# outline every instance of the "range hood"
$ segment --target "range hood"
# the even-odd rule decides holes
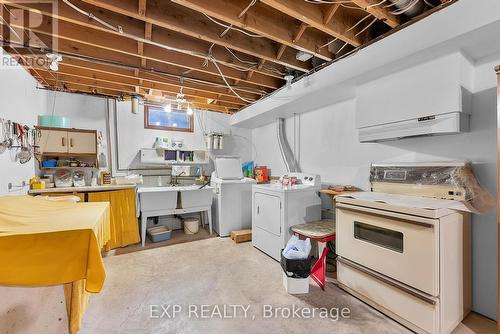
[[[450,113],[440,114],[383,124],[371,126],[359,129],[359,142],[374,142],[394,140],[410,137],[423,136],[454,134],[469,131],[469,123],[470,115],[463,112],[452,112]]]
[[[468,88],[471,87],[469,67],[461,54],[453,54],[438,59],[393,73],[381,78],[359,85],[356,91],[356,126],[358,130],[360,142],[372,142],[394,140],[410,137],[455,134],[468,131],[472,103],[472,95]]]

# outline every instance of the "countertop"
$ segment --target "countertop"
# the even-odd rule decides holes
[[[29,190],[29,194],[34,194],[55,193],[63,193],[86,192],[92,192],[103,191],[120,190],[127,189],[136,188],[136,185],[105,185],[101,186],[93,186],[75,187],[71,187],[49,188],[38,190]]]

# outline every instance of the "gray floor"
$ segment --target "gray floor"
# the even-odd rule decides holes
[[[298,296],[287,295],[282,285],[280,264],[252,247],[250,243],[236,244],[228,238],[214,238],[105,258],[107,276],[104,288],[100,294],[92,296],[84,318],[81,333],[263,333],[384,333],[410,333],[409,331],[331,284],[323,291],[311,283],[309,294]],[[264,319],[263,305],[271,305],[275,311],[278,307],[291,308],[338,308],[350,308],[350,318],[321,318],[324,314],[317,309],[315,319],[301,319],[289,317],[285,310],[282,316]],[[218,308],[222,311],[224,305],[242,305],[249,308],[246,319],[240,308],[235,318],[224,318],[201,319],[201,305],[206,305],[209,314]],[[167,318],[166,312],[161,318],[150,318],[152,304],[154,317],[162,314],[161,304],[165,309],[170,305],[180,305],[181,311],[173,318]],[[235,316],[229,308],[225,316]]]

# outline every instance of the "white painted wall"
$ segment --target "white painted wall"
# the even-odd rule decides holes
[[[42,90],[36,88],[36,80],[20,66],[0,68],[0,118],[9,119],[30,126],[36,125],[38,115],[46,113],[46,91]],[[21,164],[14,161],[16,150],[7,151],[0,155],[0,195],[11,194],[19,194],[26,193],[27,187],[9,192],[7,186],[10,181],[14,185],[20,185],[22,181],[28,181],[34,174],[34,159],[25,164]]]
[[[58,92],[53,92],[51,91],[47,93],[47,114],[51,114],[59,116],[65,116],[70,118],[70,124],[72,128],[96,130],[101,131],[103,135],[103,143],[100,149],[107,153],[106,130],[106,105],[107,99],[102,97],[88,95]]]
[[[17,287],[0,287],[0,328],[5,329],[9,328],[15,332],[30,333],[39,333],[42,327],[47,332],[62,333],[67,331],[67,319],[64,298],[64,293],[62,285],[53,287],[31,288]],[[0,68],[0,118],[10,119],[31,126],[36,125],[38,115],[46,113],[46,106],[47,92],[36,88],[36,80],[22,68],[18,67]],[[22,165],[12,160],[13,155],[7,151],[0,155],[0,196],[25,194],[28,188],[20,189],[9,192],[6,185],[11,181],[15,186],[24,181],[28,181],[34,174],[34,159],[27,163]]]
[[[365,190],[369,190],[369,167],[371,162],[432,161],[455,160],[473,160],[475,172],[481,184],[496,197],[496,87],[495,76],[492,65],[495,61],[477,65],[477,70],[471,76],[470,87],[476,91],[472,99],[471,132],[462,134],[432,137],[423,137],[380,143],[359,143],[356,128],[356,99],[351,99],[296,116],[296,144],[293,135],[293,117],[286,120],[286,132],[291,147],[295,146],[301,168],[305,172],[320,174],[324,183],[355,185]],[[485,214],[473,216],[473,309],[491,318],[497,318],[497,229],[496,210]],[[253,129],[252,136],[258,163],[270,166],[274,176],[286,172],[280,156],[275,133],[275,123]],[[406,103],[418,106],[420,98],[425,98],[420,92],[418,84],[411,88],[416,98],[399,105],[403,114]],[[440,76],[441,73],[438,66],[428,68],[426,72],[427,80],[431,81]],[[377,81],[387,88],[386,99],[392,99],[390,92],[394,88],[390,75],[387,80],[381,79]],[[384,110],[374,110],[374,118]]]
[[[116,108],[116,128],[118,139],[118,161],[114,158],[121,172],[126,174],[128,169],[145,168],[140,163],[139,150],[143,148],[152,148],[155,141],[156,137],[165,137],[175,140],[183,140],[185,148],[189,150],[205,150],[205,144],[204,133],[219,132],[226,134],[224,141],[224,149],[211,152],[212,155],[240,155],[243,161],[250,160],[252,155],[251,140],[251,131],[248,129],[230,127],[230,116],[226,114],[203,111],[195,111],[194,129],[194,133],[145,129],[144,126],[144,107],[141,105],[137,114],[131,113],[131,105],[129,101],[118,102]],[[205,172],[208,176],[212,170],[212,166],[206,166]],[[116,173],[117,166],[114,166]]]

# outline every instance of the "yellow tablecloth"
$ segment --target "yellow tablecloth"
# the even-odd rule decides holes
[[[110,239],[109,203],[80,203],[52,202],[28,196],[0,196],[0,285],[31,286],[43,286],[65,284],[71,284],[66,290],[67,296],[72,296],[68,310],[70,325],[70,332],[74,333],[78,330],[86,303],[85,291],[96,293],[101,290],[105,277],[104,267],[100,251]]]
[[[136,194],[135,189],[126,189],[122,190],[118,190],[102,192],[88,192],[88,202],[110,202],[110,213],[111,237],[105,248],[106,251],[117,248],[122,247],[140,242],[139,227],[136,214]]]

